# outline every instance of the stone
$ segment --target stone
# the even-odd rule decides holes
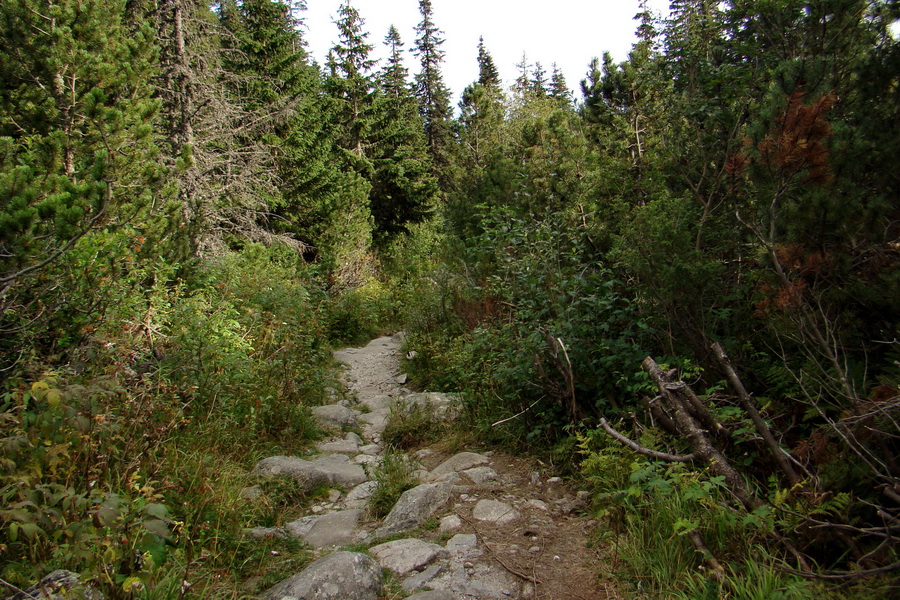
[[[532,508],[543,511],[548,511],[549,507],[547,503],[541,500],[537,499],[530,499],[526,501],[526,505]]]
[[[371,411],[387,411],[393,403],[393,401],[391,397],[387,395],[375,395],[367,397],[361,399],[361,403]]]
[[[430,483],[420,485],[404,492],[386,518],[381,528],[375,531],[374,538],[385,537],[406,532],[421,525],[436,512],[449,502],[451,486],[447,483]]]
[[[373,559],[363,554],[348,552],[336,552],[316,561],[300,573],[277,584],[262,594],[263,600],[377,600],[382,589],[382,575],[380,567]]]
[[[402,385],[406,384],[408,381],[408,376],[405,374],[401,374],[395,377],[395,379],[396,383]]]
[[[365,472],[361,466],[352,462],[349,456],[338,454],[331,454],[318,457],[308,462],[327,476],[329,485],[339,486],[345,489],[350,489],[368,480],[369,479]]]
[[[303,492],[310,492],[319,487],[331,483],[328,475],[309,461],[297,457],[275,456],[261,460],[250,473],[255,476],[264,477],[284,476],[294,479],[299,485]]]
[[[368,481],[353,488],[346,496],[344,504],[349,508],[365,508],[367,501],[378,487],[378,483],[375,481]]]
[[[357,455],[359,447],[357,443],[349,440],[344,439],[340,440],[325,442],[320,442],[316,444],[316,449],[325,453],[338,453],[352,455]]]
[[[471,554],[477,547],[477,538],[476,534],[457,534],[447,542],[445,547],[450,553],[460,556],[465,556]]]
[[[105,596],[93,587],[81,583],[78,574],[65,570],[55,570],[44,577],[36,584],[23,591],[9,596],[4,600],[64,600],[68,598],[77,598],[85,600],[103,600]]]
[[[452,515],[448,515],[441,519],[439,527],[439,531],[442,533],[453,531],[460,528],[462,525],[462,521],[459,516],[454,514]]]
[[[429,480],[436,480],[447,474],[461,471],[489,463],[490,459],[483,455],[470,452],[462,452],[446,460],[429,473]]]
[[[364,441],[357,433],[353,432],[348,432],[344,437],[345,441],[356,443],[357,447],[363,445]]]
[[[321,427],[328,428],[359,427],[355,412],[348,408],[340,405],[327,405],[323,406],[312,407],[311,411],[315,420]]]
[[[433,590],[431,591],[421,592],[408,597],[407,600],[456,600],[456,596],[449,592],[440,590]]]
[[[473,510],[472,516],[477,520],[503,525],[513,522],[519,518],[519,514],[511,505],[495,500],[483,499],[478,501]]]
[[[285,529],[281,528],[257,527],[247,528],[242,531],[244,535],[252,539],[261,540],[283,538],[288,537],[288,533]]]
[[[562,478],[560,477],[551,477],[546,481],[550,484],[558,484],[562,483]]]
[[[368,552],[374,556],[381,567],[388,569],[400,575],[405,575],[410,572],[419,570],[429,564],[436,559],[447,555],[447,551],[441,546],[418,539],[408,538],[393,541],[371,547]]]
[[[432,413],[436,418],[443,419],[451,419],[455,418],[457,411],[458,399],[458,395],[433,392],[412,393],[403,397],[400,403],[401,408],[410,408],[414,406],[424,408]]]
[[[259,499],[263,497],[264,493],[261,487],[258,485],[242,488],[240,492],[240,497],[246,500],[250,501],[254,501]]]
[[[380,456],[376,456],[364,454],[360,454],[355,456],[352,460],[355,464],[364,465],[376,465],[381,463],[382,459]]]
[[[481,466],[462,471],[472,482],[478,485],[482,485],[499,481],[499,475],[492,468],[485,466]]]
[[[376,435],[380,435],[385,430],[387,423],[388,411],[385,409],[363,414],[360,416],[359,420],[366,424],[363,427],[363,431],[367,438],[371,438]]]
[[[426,586],[445,570],[441,564],[432,564],[422,571],[414,574],[403,581],[402,586],[404,590],[411,592]],[[443,594],[447,592],[433,592],[424,592],[410,597],[414,598],[429,597],[422,594]],[[454,596],[449,596],[450,600],[455,600]],[[442,598],[445,596],[434,596],[437,598]]]
[[[329,513],[320,516],[306,517],[286,524],[287,531],[296,536],[301,538],[312,547],[317,549],[341,546],[347,545],[356,541],[356,529],[363,511],[359,509],[353,509]]]
[[[373,455],[371,456],[379,455],[382,451],[382,447],[377,444],[370,444],[359,447],[359,453],[366,455]]]

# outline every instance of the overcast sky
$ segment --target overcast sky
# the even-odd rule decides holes
[[[563,72],[571,89],[580,97],[579,82],[585,76],[590,59],[608,50],[618,62],[625,59],[633,43],[637,23],[632,19],[638,11],[638,0],[524,0],[433,0],[434,22],[444,32],[446,57],[443,69],[444,81],[452,91],[455,105],[463,88],[477,78],[477,41],[481,35],[506,84],[511,84],[517,75],[516,67],[525,52],[530,63],[540,62],[548,73],[554,61]],[[383,40],[391,24],[396,26],[407,49],[414,47],[416,35],[414,28],[421,20],[417,0],[352,0],[352,4],[364,19],[369,43],[375,46],[374,58],[386,56]],[[328,50],[337,41],[337,30],[333,22],[343,0],[307,0],[305,37],[316,60],[323,65]],[[666,9],[669,0],[651,0],[651,6],[658,11]],[[412,73],[418,70],[416,58],[409,52],[408,63]]]

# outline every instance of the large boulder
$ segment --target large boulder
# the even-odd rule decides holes
[[[357,527],[363,510],[356,509],[334,512],[319,516],[310,516],[302,518],[287,524],[284,528],[293,535],[301,538],[312,547],[316,549],[345,546],[357,541]]]
[[[435,481],[454,473],[489,463],[490,459],[486,456],[471,452],[463,452],[457,454],[443,462],[430,472],[427,480]]]
[[[303,492],[310,492],[317,488],[331,483],[328,475],[315,465],[306,460],[297,457],[281,456],[274,456],[262,460],[256,465],[251,474],[260,477],[268,478],[278,476],[284,476],[294,479],[299,485]]]
[[[447,556],[448,552],[441,546],[418,539],[411,538],[392,541],[372,547],[369,551],[381,566],[398,574],[403,575],[419,569],[429,564],[437,558]]]
[[[355,412],[349,408],[336,404],[313,407],[311,411],[315,420],[321,427],[328,428],[338,428],[349,427],[353,428],[358,427],[358,424]]]
[[[382,576],[381,569],[373,559],[363,554],[348,552],[337,552],[316,561],[300,573],[277,584],[262,594],[263,600],[378,600],[382,585]]]
[[[421,525],[439,510],[446,505],[450,498],[452,488],[452,484],[444,482],[423,484],[404,492],[386,518],[381,528],[374,532],[374,538],[381,538],[407,532]]]
[[[369,479],[364,470],[360,465],[354,463],[349,456],[338,454],[326,454],[318,457],[308,462],[325,475],[330,485],[342,487],[346,490],[351,489]]]

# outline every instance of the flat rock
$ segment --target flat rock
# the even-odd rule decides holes
[[[429,477],[430,480],[436,480],[448,474],[458,472],[489,463],[490,459],[483,455],[470,452],[461,452],[446,460],[430,472]]]
[[[336,453],[352,455],[356,455],[359,450],[358,444],[354,441],[344,439],[340,440],[316,443],[316,449],[322,452],[329,453]]]
[[[361,404],[367,407],[371,411],[388,410],[394,401],[389,395],[372,395],[360,399]]]
[[[487,499],[483,499],[478,501],[473,510],[472,517],[478,520],[503,525],[513,522],[519,518],[519,513],[510,505],[499,501]]]
[[[446,545],[446,549],[451,553],[459,557],[467,556],[473,553],[477,548],[477,538],[476,534],[458,534],[449,539]]]
[[[422,524],[449,501],[452,487],[449,483],[431,483],[420,485],[404,492],[386,518],[381,528],[375,531],[374,538],[385,537],[405,532],[415,528]]]
[[[314,562],[300,573],[275,585],[260,596],[265,600],[377,600],[382,589],[382,576],[380,567],[373,559],[363,554],[348,552],[336,552]]]
[[[451,419],[455,417],[458,397],[458,395],[434,392],[417,393],[409,394],[402,398],[400,403],[401,407],[408,407],[417,406],[428,409],[435,417],[445,419]]]
[[[316,549],[344,546],[357,541],[356,531],[362,512],[360,508],[328,513],[320,516],[305,517],[287,524],[285,529],[293,535],[301,538],[312,547]]]
[[[369,445],[360,446],[358,451],[362,454],[369,455],[379,455],[382,451],[382,447],[377,444],[367,444]]]
[[[358,427],[358,424],[355,412],[348,408],[337,404],[331,405],[312,407],[311,410],[314,418],[319,425],[326,428]]]
[[[360,465],[353,463],[350,457],[342,454],[330,454],[318,457],[308,462],[312,465],[326,476],[328,484],[335,486],[339,486],[345,489],[350,489],[368,480],[368,476]]]
[[[372,547],[368,550],[381,566],[400,575],[404,575],[414,570],[418,570],[427,565],[437,558],[448,555],[447,551],[441,546],[418,539],[409,538],[389,542]]]
[[[499,482],[499,475],[492,468],[485,466],[480,466],[462,471],[472,482],[478,485]]]
[[[387,425],[389,410],[383,409],[360,415],[359,420],[364,423],[363,428],[364,435],[370,439],[376,436],[380,436],[384,431]]]
[[[243,534],[249,538],[258,540],[275,539],[288,537],[288,533],[285,529],[281,528],[257,527],[243,529]]]
[[[309,492],[320,486],[327,485],[331,482],[328,475],[311,462],[297,457],[279,456],[273,456],[262,460],[256,465],[251,474],[261,477],[285,476],[294,479],[304,492]]]
[[[421,592],[407,597],[407,600],[456,600],[456,597],[451,592],[436,590]]]
[[[344,505],[350,508],[364,508],[366,505],[368,500],[377,488],[379,484],[375,481],[367,481],[353,488],[347,495],[344,500]]]

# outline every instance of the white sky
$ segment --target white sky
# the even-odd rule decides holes
[[[511,84],[517,76],[516,64],[520,63],[524,51],[530,63],[540,62],[549,75],[554,61],[562,71],[576,98],[580,98],[579,83],[585,76],[590,59],[609,50],[616,61],[625,60],[633,42],[637,23],[633,18],[638,11],[638,0],[432,0],[435,25],[444,32],[445,43],[442,48],[446,54],[442,72],[445,83],[452,91],[454,107],[463,89],[477,78],[477,47],[479,36],[484,36],[485,44],[506,84]],[[391,24],[396,26],[407,49],[414,47],[416,35],[414,28],[421,20],[417,0],[351,0],[364,20],[369,42],[374,46],[374,59],[386,56],[383,40]],[[337,30],[333,21],[343,0],[307,0],[308,8],[304,15],[307,28],[305,35],[311,53],[320,64],[324,64],[326,55],[337,39]],[[657,11],[665,11],[669,0],[650,0],[650,6]],[[412,74],[418,71],[417,59],[409,51],[408,64]]]

